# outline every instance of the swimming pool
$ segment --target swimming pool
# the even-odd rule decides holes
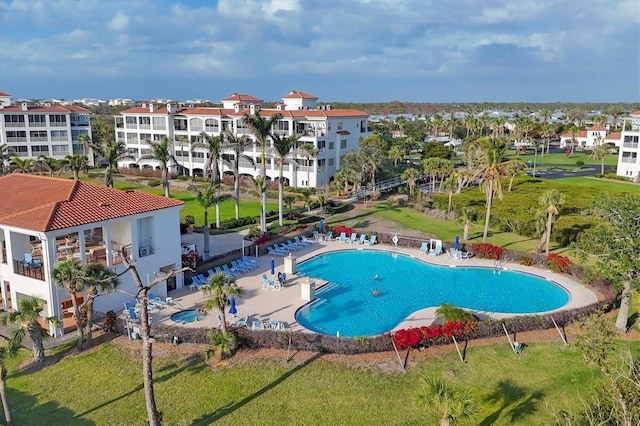
[[[561,287],[543,278],[528,274],[491,268],[438,266],[426,263],[405,255],[375,250],[344,250],[320,255],[298,265],[298,274],[326,280],[330,283],[317,290],[316,300],[299,309],[296,314],[297,322],[309,330],[324,334],[350,337],[376,335],[390,331],[415,311],[429,307],[437,307],[444,303],[479,311],[491,313],[523,314],[544,312],[560,308],[569,301],[569,293]],[[379,290],[379,296],[372,296],[373,289]]]
[[[203,320],[204,316],[200,315],[197,310],[182,310],[171,315],[170,318],[172,321],[180,323],[188,323]]]

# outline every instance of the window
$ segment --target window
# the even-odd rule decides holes
[[[25,157],[29,155],[28,152],[28,147],[25,145],[22,145],[18,146],[14,146],[10,147],[13,152],[14,152],[16,156],[21,157]]]
[[[25,122],[24,115],[19,115],[13,114],[15,115],[6,115],[4,116],[5,124],[6,127],[23,127],[25,126]]]
[[[48,145],[33,145],[32,148],[33,155],[48,155],[49,151],[49,149]]]
[[[61,156],[68,155],[69,153],[68,146],[66,145],[52,145],[52,154],[55,156]]]
[[[79,136],[84,135],[88,136],[88,131],[86,130],[76,130],[72,128],[71,133],[73,142],[74,141],[78,141],[79,137]]]
[[[153,141],[156,142],[160,142],[164,136],[165,135],[159,134],[153,134]]]
[[[277,120],[273,127],[274,130],[285,131],[287,131],[288,133],[289,127],[289,121]],[[303,125],[302,125],[303,127],[305,126]]]
[[[204,152],[194,151],[192,151],[192,158],[196,159],[197,158],[204,159]]]
[[[205,122],[205,131],[208,132],[217,132],[219,128],[218,120],[212,119],[206,119]]]
[[[166,121],[165,117],[153,117],[153,129],[156,130],[166,130]]]
[[[46,127],[46,115],[42,114],[30,114],[28,117],[30,127]]]
[[[126,128],[129,129],[136,129],[137,127],[137,121],[136,117],[128,116],[124,119],[126,119]]]
[[[342,139],[340,142],[340,148],[342,149],[346,149],[347,147],[347,141],[346,139]]]
[[[318,160],[317,161],[317,166],[318,164],[317,170],[320,171],[324,170],[325,166],[326,159],[320,159]]]
[[[145,143],[147,140],[150,141],[152,140],[152,135],[150,134],[145,133],[141,133],[140,136],[140,141],[141,143]]]
[[[639,138],[639,136],[635,136],[627,135],[624,137],[623,146],[625,148],[638,148]]]
[[[138,138],[136,133],[128,132],[126,134],[127,137],[126,142],[128,144],[135,144],[138,142]]]
[[[328,161],[328,166],[334,166],[335,161],[334,158],[330,158]]]
[[[332,150],[333,150],[335,146],[335,142],[331,141],[329,143],[329,148],[327,149]]]
[[[193,143],[199,143],[203,142],[203,138],[199,135],[191,135],[190,138],[190,142]]]
[[[125,133],[123,132],[117,132],[117,141],[122,142],[124,142],[125,137]]]
[[[115,117],[115,127],[118,128],[123,128],[124,126],[123,117]]]
[[[26,131],[6,131],[7,142],[26,142],[27,140],[26,135]]]
[[[150,129],[151,127],[151,118],[149,117],[139,117],[139,128],[142,129]]]
[[[53,127],[66,127],[67,123],[67,118],[65,115],[57,114],[50,114],[49,117],[50,126]]]
[[[324,149],[326,145],[326,141],[319,141],[318,140],[317,145],[318,150],[322,150]]]
[[[56,131],[54,130],[52,131],[51,132],[51,141],[67,141],[68,139],[68,134],[66,130],[60,130]]]
[[[47,132],[48,131],[30,131],[30,137],[31,141],[48,141]]]
[[[187,122],[186,118],[174,118],[174,130],[181,131],[187,131]]]
[[[202,119],[198,118],[192,118],[190,121],[190,130],[193,131],[199,132],[203,131],[203,124]]]
[[[624,152],[622,153],[621,162],[630,163],[636,163],[637,157],[637,153],[635,152]]]
[[[342,122],[338,122],[337,125],[337,130],[339,131],[343,130],[343,124]]]

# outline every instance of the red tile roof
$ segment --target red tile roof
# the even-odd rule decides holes
[[[605,140],[621,140],[621,132],[613,132],[605,136]]]
[[[28,112],[53,113],[62,113],[79,112],[90,113],[90,111],[82,107],[71,105],[66,106],[60,105],[53,105],[49,106],[28,106]],[[21,105],[15,105],[6,107],[1,111],[10,112],[23,112]]]
[[[73,180],[14,173],[0,178],[0,224],[42,232],[68,228],[76,226],[184,205],[182,201],[137,191],[124,191]]]
[[[245,95],[236,93],[232,93],[229,97],[222,99],[222,101],[228,101],[249,102],[259,102],[259,103],[263,102],[263,100],[249,95]]]
[[[11,95],[5,92],[0,91],[0,96],[11,96]]]
[[[305,99],[316,100],[319,98],[315,96],[310,94],[295,90],[290,90],[288,94],[289,95],[284,96],[283,99]]]
[[[640,111],[636,111],[634,112],[633,112],[629,115],[640,116]]]
[[[592,127],[588,127],[587,130],[590,131],[606,131],[607,129],[607,128],[600,126],[596,126]]]
[[[260,115],[264,117],[270,117],[276,113],[280,113],[283,117],[296,118],[300,118],[311,117],[315,118],[336,117],[369,117],[368,113],[362,111],[351,109],[312,110],[287,110],[265,109],[260,109]],[[232,116],[241,117],[245,113],[250,114],[250,110],[246,109],[238,112],[232,109],[227,109],[216,107],[199,107],[195,108],[185,108],[177,109],[177,114],[190,115],[209,115],[214,117],[219,116]],[[148,114],[167,115],[167,108],[161,108],[150,113],[148,108],[139,107],[135,107],[120,112],[123,114]]]

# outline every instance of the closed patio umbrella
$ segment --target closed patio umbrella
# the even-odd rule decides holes
[[[319,223],[319,227],[318,231],[320,234],[324,234],[324,221],[322,218]]]
[[[272,280],[275,273],[275,262],[273,258],[271,258],[270,265],[270,269],[272,277]]]
[[[238,312],[237,308],[236,307],[235,297],[232,296],[230,299],[230,304],[229,313],[233,315],[234,317],[237,316]]]
[[[456,235],[454,244],[453,248],[456,250],[459,250],[460,248],[459,235]]]

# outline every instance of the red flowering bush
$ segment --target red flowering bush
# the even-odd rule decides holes
[[[398,330],[391,335],[395,344],[398,349],[413,348],[435,344],[448,342],[452,336],[461,337],[475,330],[477,323],[470,321],[451,321],[442,325],[436,324],[429,326],[424,326],[416,328],[404,329]]]
[[[265,234],[262,235],[258,237],[253,240],[254,244],[258,245],[261,244],[266,243],[269,239],[269,235],[265,233]]]
[[[569,268],[572,263],[570,259],[566,257],[553,253],[549,254],[546,260],[546,263],[551,270],[555,272],[565,273],[568,272]]]
[[[351,235],[355,230],[352,228],[342,225],[337,225],[332,228],[332,233],[333,231],[334,236],[338,236],[343,232],[345,233],[347,237],[350,237]]]
[[[195,266],[197,262],[202,260],[202,258],[197,251],[192,250],[187,253],[182,255],[182,260],[183,266],[188,267],[193,267]]]
[[[498,260],[503,252],[503,247],[493,245],[488,243],[472,243],[472,250],[475,255],[481,258],[488,259]]]

